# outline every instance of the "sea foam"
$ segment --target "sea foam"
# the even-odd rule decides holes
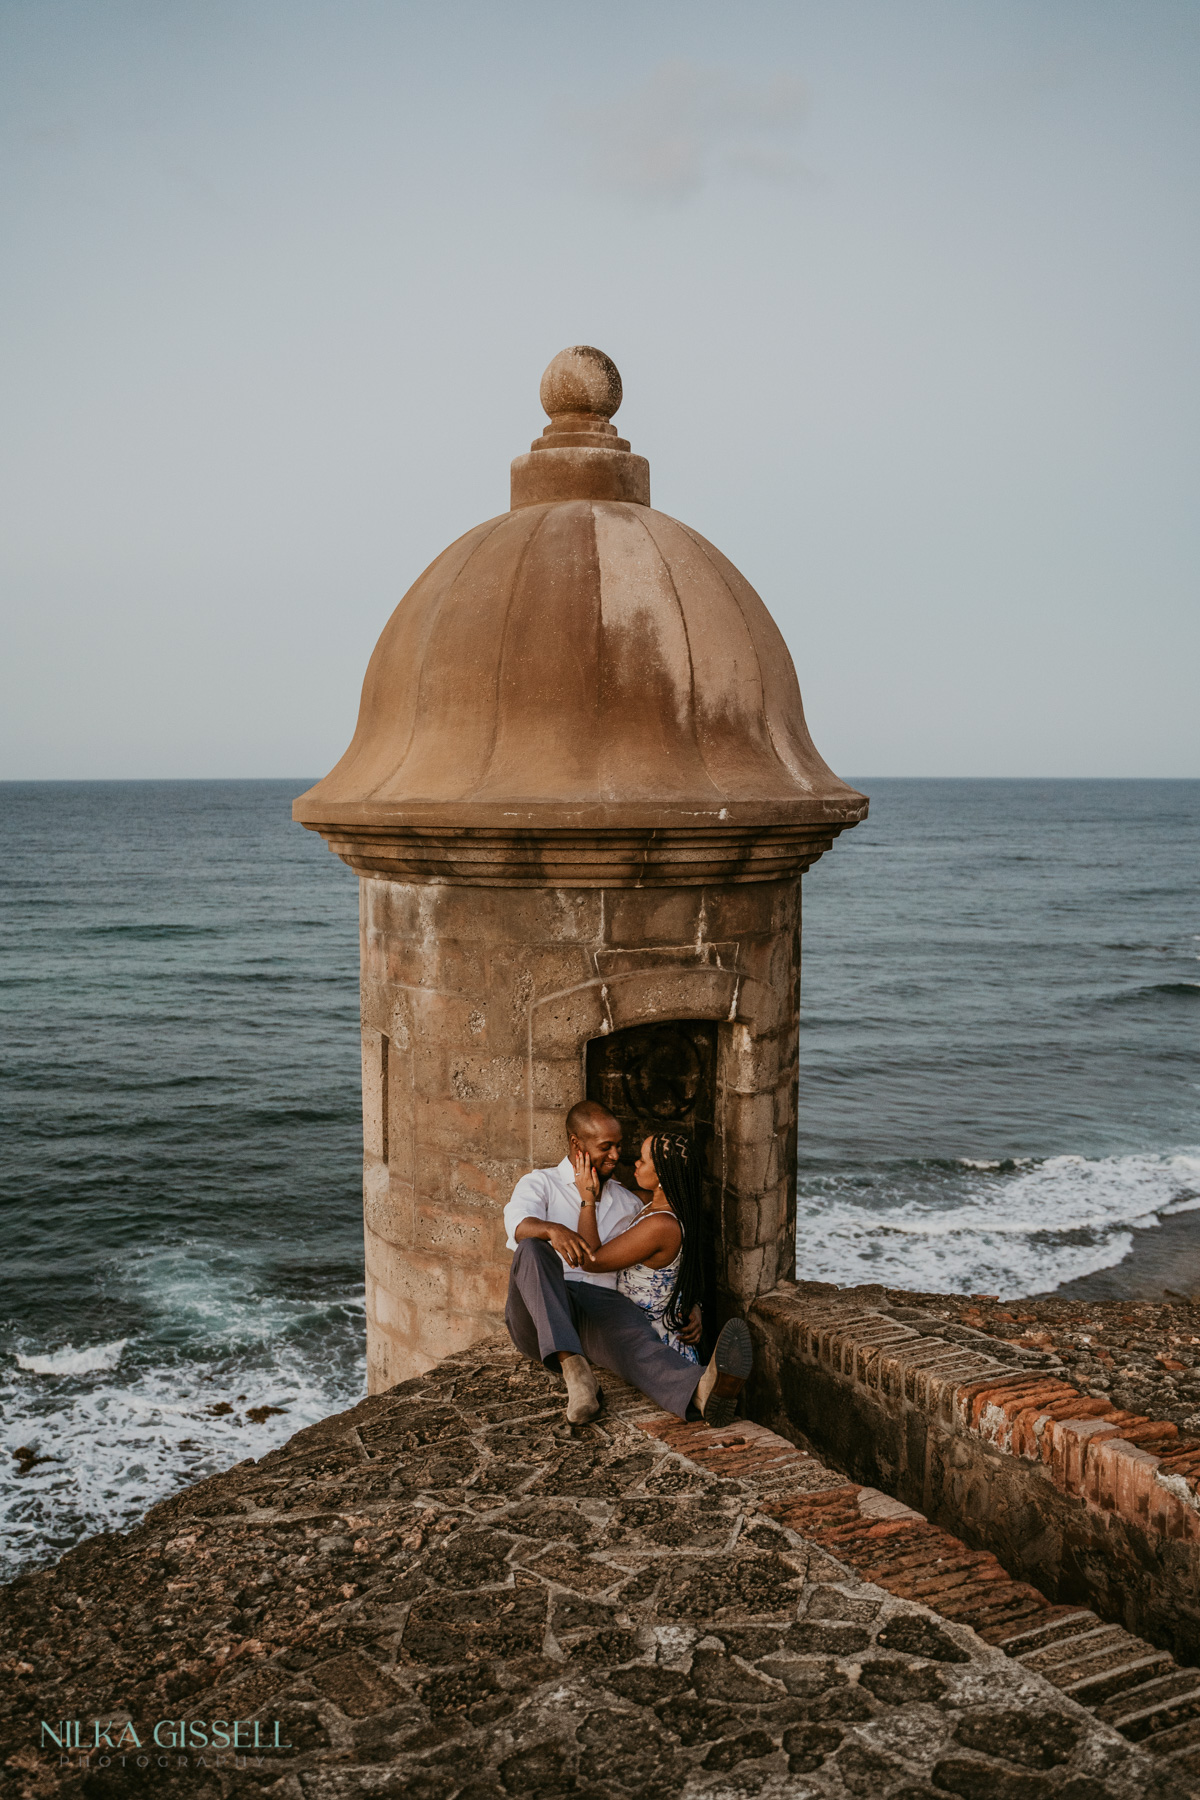
[[[1036,1162],[1004,1163],[962,1158],[958,1170],[931,1167],[916,1198],[911,1168],[891,1186],[877,1174],[867,1183],[848,1176],[802,1179],[798,1203],[798,1275],[846,1285],[872,1283],[942,1292],[986,1292],[1009,1298],[1054,1289],[1063,1283],[1120,1263],[1132,1247],[1131,1230],[1157,1227],[1161,1217],[1200,1206],[1200,1149],[1161,1155],[1139,1154],[1090,1159],[1069,1153]]]
[[[16,1353],[16,1363],[21,1370],[38,1374],[65,1376],[111,1371],[117,1367],[128,1340],[124,1338],[79,1350],[68,1346],[56,1352],[41,1355]]]
[[[226,1247],[193,1242],[135,1257],[107,1271],[110,1300],[127,1308],[137,1300],[148,1324],[143,1333],[82,1348],[22,1346],[0,1362],[0,1412],[6,1456],[0,1455],[0,1580],[54,1556],[88,1533],[128,1529],[156,1500],[248,1457],[259,1458],[302,1428],[356,1401],[364,1390],[362,1290],[344,1288],[315,1301],[257,1291],[251,1269]],[[36,1461],[20,1466],[18,1447],[36,1451]]]

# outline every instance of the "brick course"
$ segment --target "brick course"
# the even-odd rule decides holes
[[[787,1283],[756,1301],[751,1315],[760,1351],[753,1405],[757,1416],[825,1450],[847,1473],[889,1491],[982,1551],[994,1552],[1013,1579],[1032,1578],[1045,1593],[1066,1604],[1084,1604],[1191,1661],[1200,1660],[1200,1445],[1180,1441],[1177,1425],[1128,1412],[1100,1395],[1084,1395],[1051,1368],[1022,1369],[991,1355],[986,1335],[954,1329],[954,1343],[939,1337],[939,1323],[879,1289],[840,1290],[816,1283]]]
[[[889,1495],[840,1477],[810,1453],[760,1424],[741,1419],[723,1430],[681,1422],[603,1373],[608,1410],[632,1422],[698,1466],[738,1481],[759,1495],[760,1510],[826,1551],[858,1576],[902,1600],[921,1605],[997,1647],[1162,1760],[1166,1789],[1181,1796],[1200,1794],[1200,1672],[1177,1666],[1169,1653],[1075,1605],[1053,1604],[1034,1584],[1013,1579],[989,1550],[973,1550],[950,1532]],[[1008,1790],[984,1784],[980,1794]]]

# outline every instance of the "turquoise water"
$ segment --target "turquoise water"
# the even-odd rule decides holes
[[[173,1487],[270,1447],[363,1391],[356,880],[316,840],[289,821],[296,782],[8,784],[0,786],[1,1211],[5,1254],[0,1312],[0,1511],[10,1568],[55,1555],[86,1532],[124,1525]],[[1132,1222],[1200,1202],[1200,782],[911,782],[863,780],[873,813],[806,877],[800,1164],[800,1271],[839,1281],[885,1279],[971,1291],[1027,1292],[1121,1260]],[[17,1448],[45,1458],[20,1475]]]

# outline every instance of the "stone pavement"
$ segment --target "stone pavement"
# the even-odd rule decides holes
[[[1034,1585],[1011,1578],[993,1553],[971,1549],[945,1529],[878,1490],[844,1481],[810,1455],[761,1426],[742,1420],[723,1433],[674,1420],[626,1389],[620,1410],[702,1467],[738,1478],[759,1494],[762,1509],[893,1595],[922,1602],[944,1618],[967,1626],[1169,1764],[1184,1791],[1189,1777],[1200,1790],[1200,1671],[1178,1665],[1168,1652],[1076,1605],[1054,1605]]]
[[[966,1624],[894,1594],[895,1569],[866,1582],[848,1565],[916,1515],[839,1477],[772,1434],[742,1423],[721,1434],[679,1424],[606,1377],[608,1408],[594,1426],[566,1426],[559,1383],[499,1341],[483,1344],[159,1506],[129,1535],[96,1538],[5,1591],[5,1791],[16,1795],[149,1793],[200,1797],[270,1793],[282,1800],[334,1800],[362,1794],[441,1800],[775,1796],[905,1800],[1166,1800],[1198,1792],[1176,1757],[1153,1757]],[[39,1721],[80,1720],[86,1746],[98,1717],[114,1745],[127,1718],[146,1748],[51,1756],[38,1749]],[[212,1741],[214,1721],[241,1721],[240,1738],[286,1745],[234,1758],[228,1750],[147,1745],[157,1720],[164,1740],[194,1721]],[[1070,1616],[1041,1602],[1043,1621],[1066,1630]]]
[[[893,1308],[913,1308],[943,1326],[948,1323],[991,1338],[993,1355],[1001,1345],[1011,1346],[1027,1365],[1034,1361],[1057,1370],[1082,1393],[1109,1402],[1114,1410],[1174,1425],[1177,1451],[1181,1459],[1191,1452],[1193,1467],[1200,1466],[1200,1303],[1181,1294],[1151,1300],[1081,1300],[1053,1294],[1005,1303],[988,1296],[949,1296],[885,1290]]]

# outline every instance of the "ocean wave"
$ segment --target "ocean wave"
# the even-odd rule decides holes
[[[1006,1172],[1030,1165],[1037,1159],[1026,1157],[995,1159],[976,1159],[961,1157],[956,1159],[957,1164],[964,1168],[990,1172]]]
[[[1167,954],[1172,953],[1175,947],[1169,944],[1159,944],[1137,941],[1122,941],[1104,942],[1099,948],[1107,950],[1125,951],[1138,953]]]
[[[19,1368],[24,1371],[38,1374],[72,1376],[113,1371],[118,1365],[129,1339],[123,1338],[77,1351],[69,1346],[59,1351],[41,1355],[16,1353],[15,1359]]]
[[[260,1458],[299,1430],[355,1402],[365,1390],[362,1290],[354,1284],[331,1294],[292,1297],[256,1292],[250,1274],[214,1253],[213,1246],[193,1243],[179,1251],[149,1255],[125,1275],[143,1290],[151,1317],[137,1338],[42,1354],[21,1350],[0,1372],[0,1408],[4,1421],[0,1462],[0,1580],[51,1559],[93,1532],[129,1529],[158,1500],[247,1458]],[[34,1450],[35,1460],[16,1467],[17,1448]]]
[[[1200,995],[1200,981],[1185,980],[1144,985],[1122,993],[1109,996],[1096,1003],[1102,1006],[1120,1006],[1144,1001],[1152,997],[1163,997],[1175,1000],[1184,999],[1194,1002]]]
[[[929,1164],[919,1180],[910,1171],[893,1179],[837,1177],[801,1181],[797,1219],[798,1271],[802,1277],[852,1285],[875,1282],[930,1291],[996,1293],[1007,1299],[1049,1290],[1122,1261],[1132,1246],[1131,1230],[1157,1227],[1161,1217],[1200,1206],[1200,1149],[1156,1155],[1151,1153],[1092,1159],[1067,1154],[1028,1164],[962,1158],[960,1174]]]
[[[175,923],[142,921],[134,923],[100,924],[80,927],[76,935],[83,937],[115,937],[148,942],[170,939],[179,939],[229,935],[229,926],[225,924],[209,926],[192,923]]]

